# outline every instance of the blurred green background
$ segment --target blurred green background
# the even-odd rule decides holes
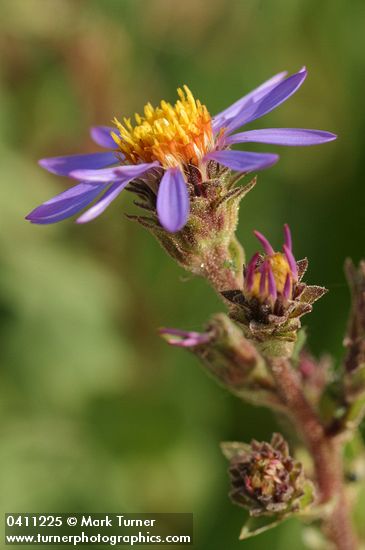
[[[36,160],[41,157],[97,150],[87,135],[90,124],[108,124],[114,115],[133,114],[148,101],[175,100],[177,86],[186,83],[214,114],[272,75],[284,69],[294,72],[306,63],[310,75],[300,92],[254,126],[323,128],[340,134],[337,142],[308,149],[281,148],[281,163],[259,176],[259,183],[242,204],[239,233],[249,255],[257,249],[251,231],[256,228],[267,234],[276,246],[281,245],[283,222],[291,223],[297,257],[308,256],[311,261],[307,281],[325,285],[331,290],[306,321],[313,352],[327,351],[340,358],[349,298],[341,265],[348,254],[358,261],[363,253],[365,188],[362,173],[365,127],[364,86],[364,0],[181,0],[0,0],[0,151],[1,158],[0,211],[0,294],[1,414],[0,477],[1,511],[150,511],[192,511],[195,515],[195,546],[198,550],[289,548],[301,549],[299,525],[293,520],[262,536],[240,544],[237,539],[245,512],[229,503],[226,464],[217,444],[222,440],[268,438],[277,425],[268,411],[243,405],[214,384],[204,373],[193,356],[163,344],[155,330],[162,325],[199,330],[212,313],[223,307],[205,282],[188,276],[173,264],[149,234],[123,216],[135,210],[131,196],[125,192],[100,219],[81,227],[68,220],[56,226],[33,226],[24,221],[24,214],[68,185],[67,181],[40,170]],[[251,150],[279,151],[279,147],[257,146]]]

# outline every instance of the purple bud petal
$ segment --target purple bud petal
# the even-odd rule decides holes
[[[260,282],[259,291],[261,295],[264,295],[266,290],[266,283],[268,271],[267,272],[268,263],[266,260],[262,265],[260,271],[261,275]]]
[[[267,270],[268,274],[268,286],[269,294],[275,301],[277,297],[277,291],[276,284],[271,264],[269,262],[268,264]]]
[[[285,243],[288,248],[288,249],[292,251],[292,241],[291,232],[288,224],[285,224],[284,227],[284,231]]]
[[[246,267],[245,284],[246,287],[248,291],[251,291],[253,285],[254,279],[254,275],[258,258],[259,258],[259,253],[256,253],[252,258]]]
[[[283,249],[289,265],[291,272],[292,276],[296,281],[298,277],[298,274],[297,265],[294,257],[292,252],[285,243]]]
[[[289,299],[291,292],[291,278],[289,272],[286,277],[283,291],[283,295],[285,299]]]
[[[204,333],[185,331],[176,329],[164,328],[160,328],[159,332],[166,340],[170,345],[181,347],[193,347],[207,343],[211,340],[212,336],[210,333]]]
[[[261,232],[255,230],[254,233],[254,234],[258,240],[259,240],[263,247],[265,251],[268,255],[272,255],[274,254],[274,250],[269,242],[264,235],[260,233]]]

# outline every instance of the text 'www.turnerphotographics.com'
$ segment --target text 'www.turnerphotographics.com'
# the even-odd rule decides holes
[[[133,546],[154,544],[165,545],[193,545],[193,515],[189,513],[173,514],[160,514],[84,513],[56,513],[52,514],[28,513],[6,513],[5,518],[5,545],[67,545],[71,546],[104,544],[108,546],[128,545]]]

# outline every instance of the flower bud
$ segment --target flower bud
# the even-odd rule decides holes
[[[285,241],[282,252],[275,252],[268,240],[260,233],[256,231],[255,235],[263,246],[265,254],[256,253],[244,268],[244,283],[243,290],[239,289],[221,292],[230,303],[230,316],[244,326],[247,337],[252,338],[264,343],[271,340],[271,349],[273,340],[280,341],[295,342],[300,325],[300,317],[312,310],[312,303],[318,299],[326,292],[326,288],[315,286],[308,286],[302,282],[302,278],[307,268],[307,260],[296,261],[292,251],[292,241],[289,226],[284,226]],[[280,347],[279,353],[284,353]],[[272,348],[271,354],[275,353]]]
[[[301,463],[295,460],[290,456],[287,443],[280,434],[274,433],[270,443],[253,440],[250,445],[235,443],[222,443],[223,452],[230,462],[229,471],[231,482],[230,496],[233,502],[248,509],[251,516],[272,515],[277,514],[281,516],[301,511],[304,507],[312,503],[314,499],[312,483],[305,478]]]
[[[256,405],[263,405],[281,410],[283,406],[281,401],[277,394],[276,386],[272,376],[263,358],[252,343],[244,337],[241,329],[224,314],[218,314],[213,317],[207,328],[206,332],[202,333],[184,331],[173,329],[161,329],[160,334],[167,340],[169,344],[190,349],[201,361],[210,374],[222,385],[237,396]]]

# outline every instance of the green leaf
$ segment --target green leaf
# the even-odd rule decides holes
[[[262,533],[277,526],[290,516],[287,515],[283,516],[275,515],[276,516],[271,516],[249,517],[248,519],[242,528],[239,537],[240,540],[244,540]]]
[[[313,503],[315,494],[314,493],[314,487],[311,481],[307,480],[304,485],[303,488],[304,493],[302,497],[300,498],[298,502],[299,506],[301,512],[306,510]]]
[[[239,442],[222,442],[220,445],[222,452],[227,459],[230,460],[239,454],[250,452],[251,447],[247,444]]]
[[[295,344],[293,353],[292,358],[295,362],[299,360],[299,356],[304,347],[305,344],[307,339],[307,333],[305,328],[303,328],[297,332],[297,340]]]

